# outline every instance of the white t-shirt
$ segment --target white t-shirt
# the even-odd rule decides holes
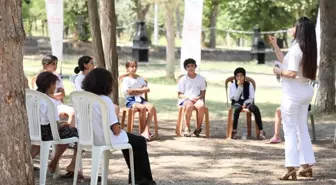
[[[135,96],[133,95],[129,95],[127,92],[128,89],[130,89],[143,88],[144,86],[148,86],[146,82],[143,77],[132,78],[128,76],[123,78],[122,87],[122,92],[126,98],[129,97]]]
[[[198,74],[197,74],[195,78],[191,78],[187,75],[184,75],[184,76],[180,78],[177,89],[177,91],[182,93],[189,98],[195,98],[201,94],[201,91],[205,91],[206,89],[206,83],[205,78]],[[179,101],[179,105],[183,100],[184,102],[184,99],[180,99]]]
[[[290,78],[282,77],[285,81],[292,80],[304,82],[308,82],[310,80],[304,77],[303,78],[301,63],[303,54],[301,49],[298,43],[294,42],[292,46],[290,47],[288,52],[285,56],[283,60],[283,65],[282,67],[283,69],[297,72],[297,77],[294,79]]]
[[[303,54],[299,44],[294,41],[293,45],[290,48],[283,61],[283,69],[297,72],[297,76],[294,80],[293,78],[282,77],[282,89],[283,93],[287,96],[289,96],[294,99],[303,99],[301,98],[307,94],[313,94],[313,89],[309,84],[309,79],[303,77],[302,69],[301,64]]]
[[[48,107],[45,101],[42,100],[40,103],[40,110],[39,108],[40,114],[40,124],[42,125],[46,125],[50,124],[50,122],[47,115],[48,109]],[[53,103],[55,107],[55,115],[56,121],[59,121],[59,118],[57,108],[56,109],[57,104],[55,100],[55,99],[49,97],[49,98]]]
[[[83,74],[84,73],[79,73],[81,74],[78,74],[75,80],[75,87],[76,91],[83,91],[82,87],[82,83],[85,77]]]
[[[95,104],[93,108],[93,117],[92,117],[94,125],[93,131],[94,135],[94,141],[96,145],[104,145],[105,143],[103,130],[102,121],[101,111],[99,105]],[[118,123],[118,120],[115,112],[115,108],[113,103],[111,99],[107,96],[103,95],[99,96],[106,102],[108,106],[109,116],[109,124],[112,125]],[[109,131],[112,145],[117,144],[124,144],[129,142],[127,134],[123,129],[118,136],[114,135],[110,128]]]

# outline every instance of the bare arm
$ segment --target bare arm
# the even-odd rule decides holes
[[[280,49],[278,45],[277,44],[277,38],[273,36],[269,35],[268,37],[274,49],[274,51],[279,62],[282,63],[283,63],[284,54],[283,53]]]
[[[65,92],[63,88],[59,88],[58,90],[57,88],[57,93],[55,93],[52,95],[52,99],[53,98],[57,100],[61,100],[62,101],[65,96]]]
[[[279,76],[290,78],[296,78],[297,74],[297,73],[296,71],[284,70],[279,69],[281,68],[275,67],[273,69],[274,74],[281,75]]]
[[[181,99],[190,99],[182,93],[180,92],[178,92],[178,98]]]

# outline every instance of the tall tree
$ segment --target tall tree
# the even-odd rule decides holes
[[[106,64],[105,63],[103,46],[102,41],[100,25],[99,19],[98,8],[97,0],[88,0],[88,4],[89,14],[91,25],[92,39],[94,55],[95,55],[95,59],[98,65],[98,67],[105,68]]]
[[[175,62],[176,64],[175,55],[175,35],[174,18],[174,14],[169,15],[171,16],[166,16],[165,27],[166,25],[166,36],[167,40],[166,53],[166,77],[170,79],[174,79],[175,77]],[[175,12],[176,7],[174,3],[169,1],[165,3],[166,11],[167,12]]]
[[[145,21],[146,15],[148,12],[150,7],[150,3],[147,2],[143,0],[130,0],[132,1],[132,5],[131,5],[134,12],[136,13],[138,21]]]
[[[212,0],[211,17],[210,22],[210,26],[212,29],[210,31],[210,38],[209,47],[211,48],[215,48],[216,46],[216,30],[217,18],[219,9],[219,5],[220,1],[218,0]]]
[[[116,87],[113,91],[112,97],[113,101],[115,104],[119,104],[118,87],[118,75],[119,77],[118,68],[118,61],[116,33],[116,22],[115,1],[113,0],[101,0],[101,16],[103,19],[101,26],[102,26],[102,33],[103,37],[106,42],[104,42],[104,49],[105,61],[107,69],[112,73],[113,80],[113,87]]]
[[[32,185],[34,184],[32,159],[30,153],[30,141],[28,131],[28,121],[25,108],[25,93],[24,88],[25,81],[23,69],[23,51],[22,49],[25,38],[25,33],[23,28],[21,0],[2,0],[0,3],[0,117],[1,115],[0,124],[1,139],[0,142],[0,169],[1,184],[8,185]]]
[[[320,59],[319,70],[319,76],[320,84],[317,103],[318,109],[319,111],[326,112],[330,113],[335,111],[335,65],[336,53],[334,48],[336,48],[336,26],[335,22],[336,18],[336,0],[320,0],[320,10],[321,40]]]

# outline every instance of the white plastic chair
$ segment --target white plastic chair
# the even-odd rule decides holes
[[[75,81],[78,75],[79,74],[74,74],[70,76],[69,79],[71,83],[73,90],[76,90]]]
[[[82,159],[81,153],[83,149],[92,150],[92,157],[91,180],[90,185],[97,185],[98,176],[99,164],[101,157],[103,157],[102,178],[102,184],[107,185],[107,180],[109,160],[111,151],[116,150],[128,149],[129,151],[131,174],[131,179],[132,185],[136,184],[135,183],[134,174],[134,163],[132,146],[129,143],[112,145],[111,143],[109,129],[110,131],[109,116],[109,111],[107,105],[102,98],[92,93],[87,92],[83,91],[75,91],[70,94],[70,98],[75,111],[76,119],[78,122],[79,139],[77,151],[76,164],[73,185],[77,185],[77,176],[79,165]],[[92,120],[93,112],[93,106],[98,104],[100,108],[102,116],[102,121],[104,133],[105,145],[96,145],[94,141],[93,130],[94,124]]]
[[[45,185],[46,179],[48,161],[49,151],[50,148],[53,144],[53,152],[54,154],[55,145],[60,144],[66,144],[73,143],[78,141],[77,137],[62,139],[59,136],[58,128],[57,126],[55,114],[56,108],[53,102],[49,98],[48,96],[44,94],[34,90],[26,89],[26,107],[28,116],[29,128],[29,132],[32,145],[40,145],[40,185]],[[45,102],[48,108],[47,111],[48,120],[49,120],[52,133],[53,140],[49,141],[42,141],[41,136],[40,112],[40,107],[41,101]],[[57,164],[56,172],[54,174],[54,178],[58,176],[59,169]]]

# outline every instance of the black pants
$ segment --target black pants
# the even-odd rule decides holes
[[[148,154],[147,149],[147,145],[146,141],[144,137],[135,135],[128,133],[127,133],[129,140],[129,145],[130,143],[133,149],[135,178],[136,181],[140,181],[144,178],[150,181],[152,181],[153,180],[150,166]],[[130,166],[129,151],[127,148],[126,150],[122,150],[123,155],[127,164],[130,170]],[[129,180],[130,182],[130,178],[129,176]]]
[[[253,113],[259,130],[263,130],[262,121],[260,111],[258,107],[256,105],[252,104],[248,104],[247,107],[249,110],[249,111]],[[235,102],[231,104],[233,104],[234,112],[233,130],[235,130],[237,129],[239,116],[242,109],[243,102]]]

